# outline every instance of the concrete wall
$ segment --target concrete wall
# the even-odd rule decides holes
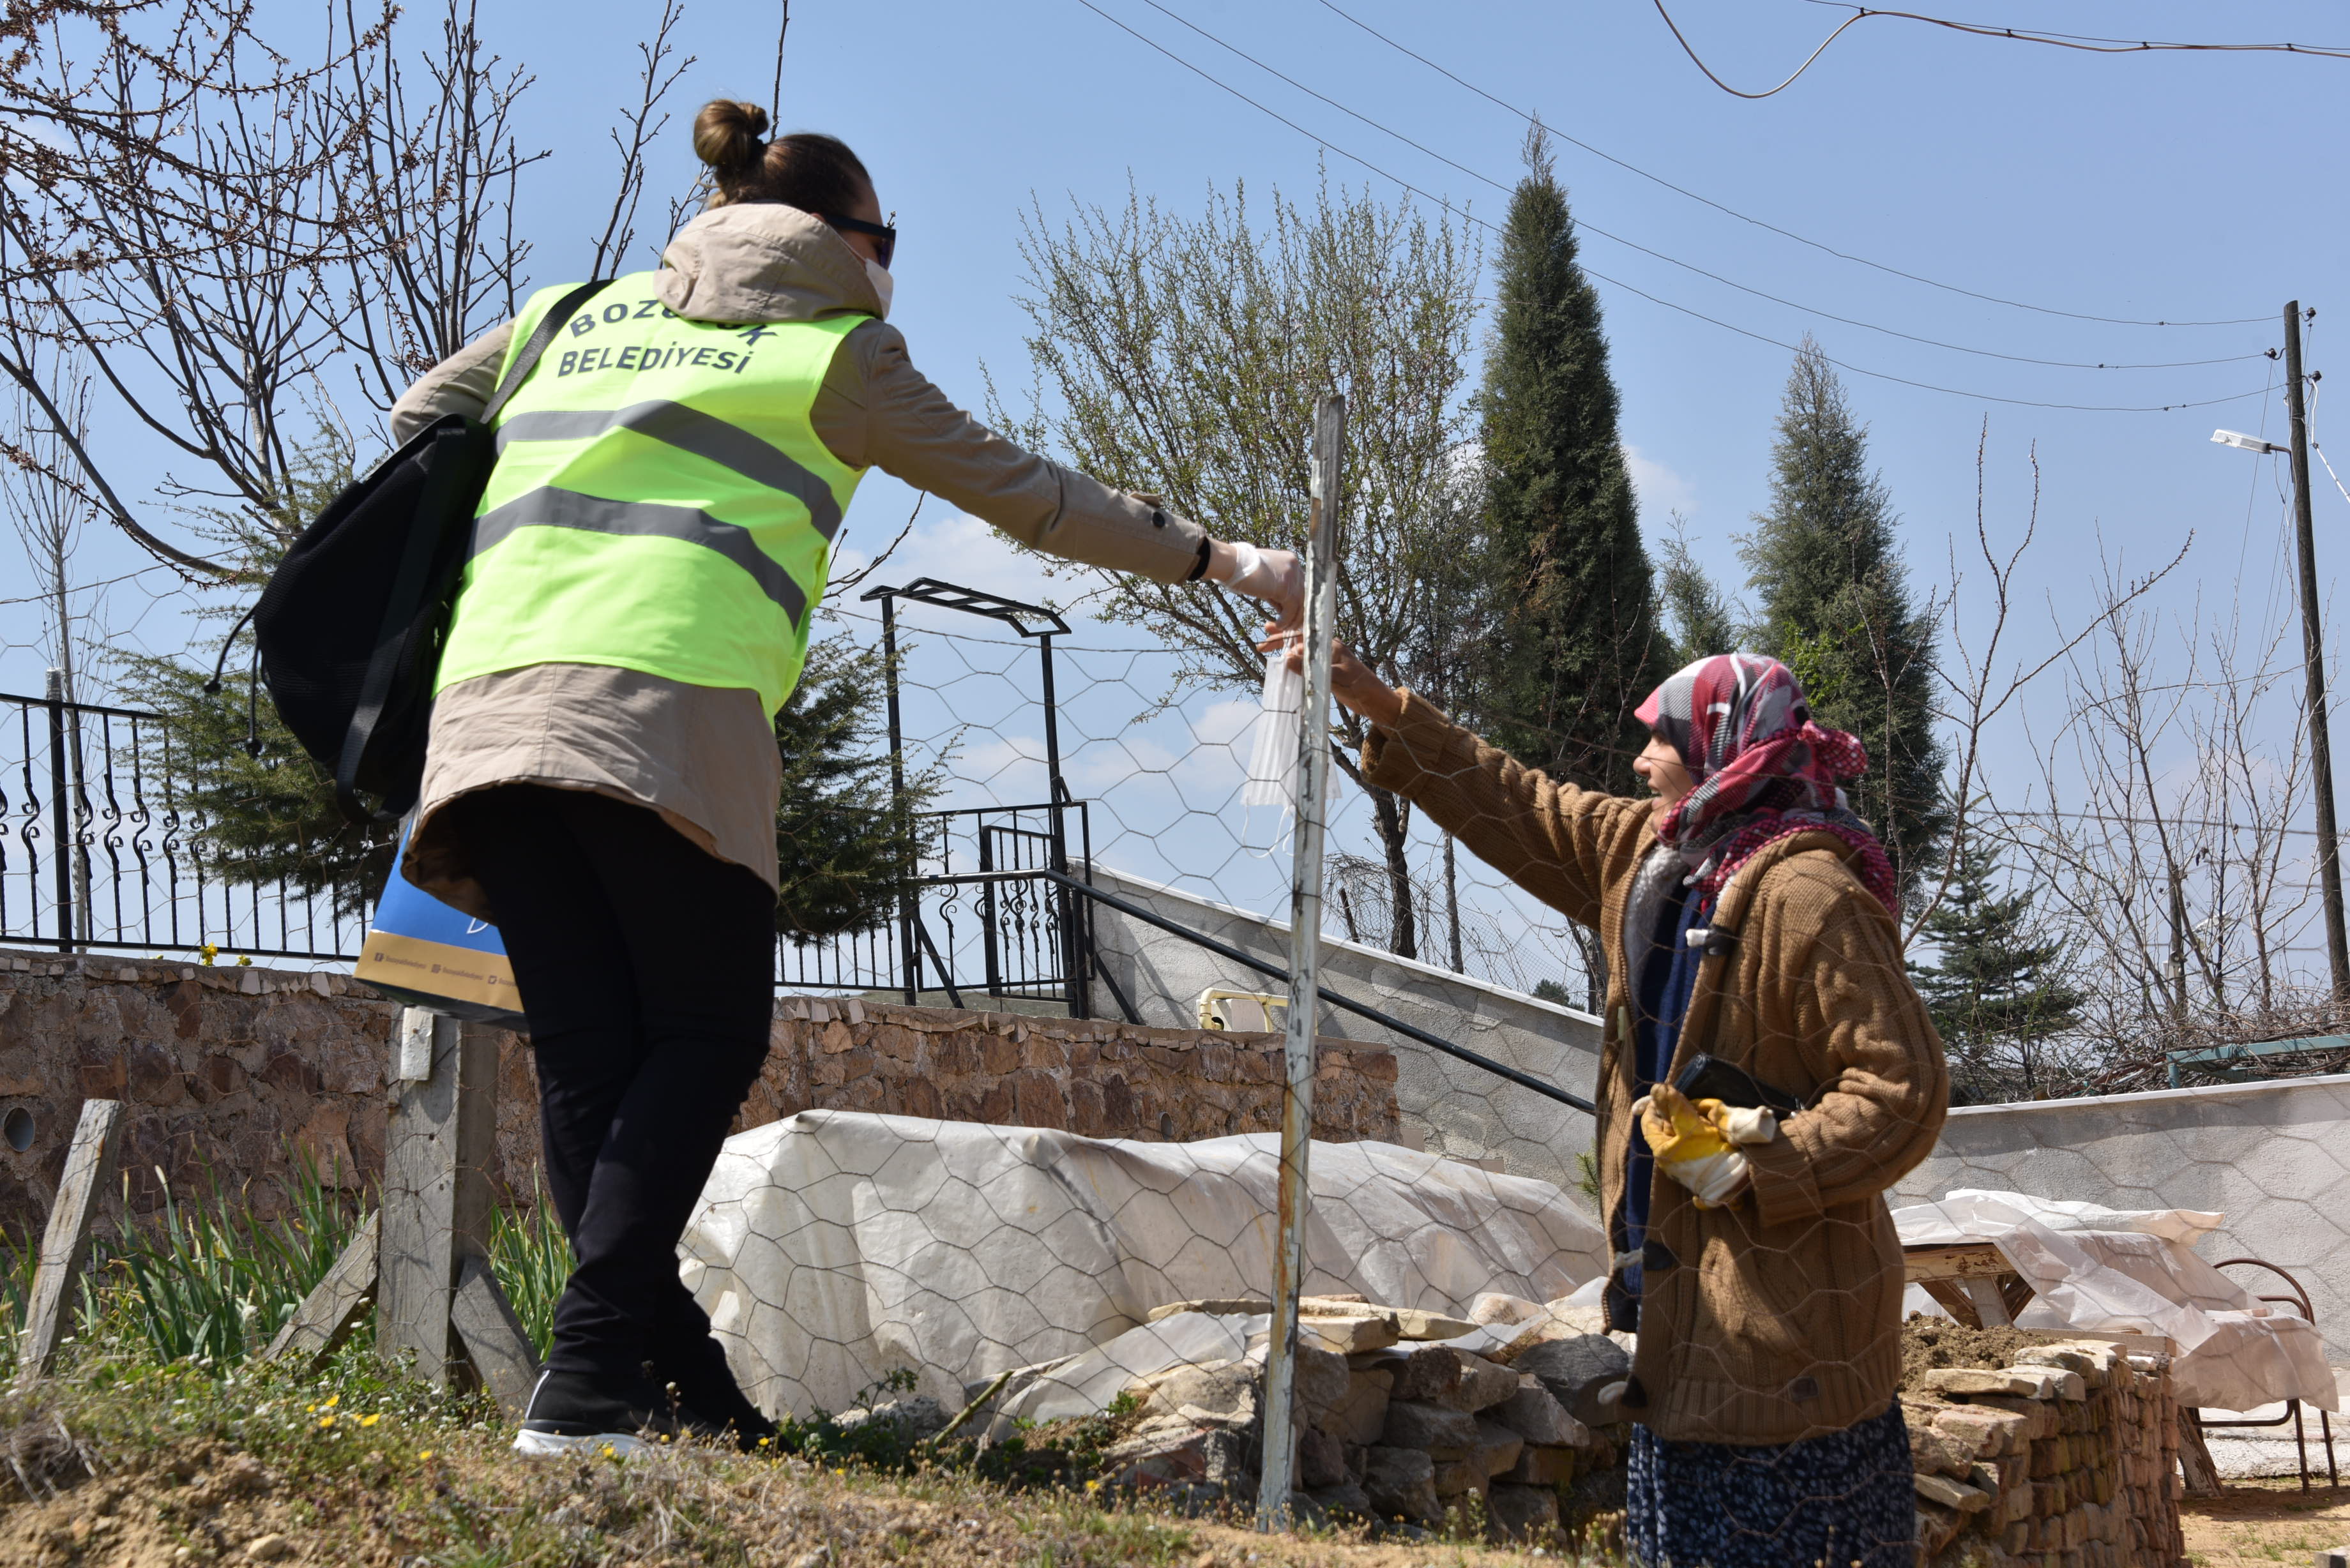
[[[1930,1199],[1958,1187],[2002,1189],[2127,1209],[2175,1208],[2222,1212],[2227,1223],[2196,1249],[2210,1261],[2255,1255],[2292,1270],[2309,1293],[2333,1362],[2350,1366],[2350,1075],[1953,1109],[1934,1154],[1898,1185],[1894,1204]],[[2282,1289],[2255,1270],[2230,1273],[2261,1294]]]
[[[1602,1024],[1591,1015],[1355,943],[1326,938],[1322,948],[1325,986],[1471,1050],[1589,1098],[1596,1075]],[[1316,1027],[1324,1034],[1377,1043],[1392,1051],[1398,1065],[1397,1097],[1405,1127],[1423,1137],[1430,1150],[1461,1158],[1498,1157],[1510,1174],[1538,1177],[1574,1190],[1578,1179],[1575,1156],[1591,1148],[1591,1117],[1341,1010],[1325,1007]],[[1096,932],[1105,962],[1149,1024],[1192,1025],[1197,998],[1209,986],[1274,992],[1284,988],[1180,938],[1097,905]],[[1154,912],[1286,968],[1289,952],[1289,925],[1163,887],[1097,868],[1097,884]],[[1117,1003],[1097,987],[1096,1012],[1114,1012]]]

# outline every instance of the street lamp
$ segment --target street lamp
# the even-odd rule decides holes
[[[2333,993],[2336,1002],[2350,1002],[2350,940],[2345,931],[2324,679],[2323,641],[2314,555],[2299,304],[2296,300],[2283,308],[2284,350],[2290,441],[2286,446],[2226,430],[2214,431],[2213,442],[2263,454],[2284,452],[2290,455],[2294,483],[2299,588],[2303,632],[2308,721],[2324,909]]]

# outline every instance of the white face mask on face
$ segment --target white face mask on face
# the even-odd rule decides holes
[[[886,319],[891,305],[894,285],[891,274],[871,259],[864,259],[863,264],[866,272],[875,289],[879,300],[882,317]]]

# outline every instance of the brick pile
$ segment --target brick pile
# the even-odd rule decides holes
[[[1912,1448],[1921,1562],[1944,1568],[2185,1568],[2178,1500],[2178,1415],[2167,1355],[2128,1353],[2103,1341],[2055,1341],[2022,1347],[2004,1368],[1945,1367],[1925,1372],[1902,1397]]]
[[[1561,1522],[1561,1503],[1578,1480],[1617,1466],[1624,1430],[1617,1404],[1629,1369],[1626,1353],[1605,1335],[1579,1334],[1518,1345],[1510,1365],[1434,1341],[1467,1334],[1472,1324],[1347,1297],[1317,1297],[1303,1302],[1295,1384],[1295,1503],[1301,1513],[1420,1526],[1482,1521],[1497,1540],[1545,1540]],[[1261,1354],[1248,1360],[1187,1366],[1138,1380],[1131,1390],[1142,1399],[1139,1423],[1104,1455],[1105,1477],[1114,1485],[1253,1504],[1256,1496],[1263,1366]],[[1264,1303],[1181,1303],[1153,1316],[1181,1310],[1263,1311]]]

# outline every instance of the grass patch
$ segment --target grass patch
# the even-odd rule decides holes
[[[359,1204],[301,1167],[287,1208],[265,1222],[232,1189],[169,1199],[149,1226],[101,1243],[59,1376],[27,1391],[0,1391],[0,1562],[69,1568],[286,1562],[359,1568],[582,1568],[599,1563],[665,1563],[676,1568],[837,1568],[864,1563],[1082,1568],[1112,1563],[1254,1568],[1468,1568],[1528,1560],[1516,1552],[1455,1543],[1378,1544],[1348,1529],[1267,1539],[1237,1516],[1181,1517],[1089,1485],[1103,1453],[1139,1415],[1129,1400],[1094,1418],[1027,1428],[983,1452],[968,1440],[923,1447],[887,1426],[858,1428],[820,1412],[788,1424],[782,1453],[760,1458],[685,1442],[625,1461],[600,1457],[531,1462],[512,1455],[510,1425],[485,1395],[441,1390],[376,1356],[366,1329],[315,1373],[258,1361],[255,1355],[330,1265],[365,1214]],[[542,1347],[570,1256],[544,1193],[527,1212],[500,1216],[492,1259],[510,1298]],[[20,1326],[34,1249],[23,1240],[0,1276],[0,1329]],[[866,1406],[908,1390],[903,1374],[865,1391]]]

